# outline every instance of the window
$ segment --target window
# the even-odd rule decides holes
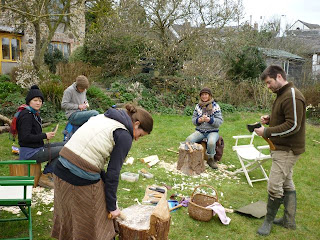
[[[1,37],[1,51],[2,49],[1,55],[2,57],[1,58],[2,60],[11,61],[17,61],[21,59],[21,43],[20,38],[13,36],[7,35],[9,36],[5,36]]]
[[[70,54],[70,45],[69,43],[57,42],[51,42],[49,46],[49,52],[51,52],[56,49],[60,50],[65,58],[69,58]]]

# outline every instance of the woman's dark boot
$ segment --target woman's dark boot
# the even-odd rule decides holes
[[[277,213],[281,203],[281,198],[272,198],[269,194],[268,198],[267,209],[267,213],[264,222],[257,232],[259,235],[263,235],[265,236],[270,234],[273,222]]]
[[[207,161],[208,165],[213,169],[218,169],[218,165],[216,160],[212,158],[209,158]]]
[[[284,207],[285,207],[284,211],[284,215],[282,218],[276,219],[272,223],[280,225],[286,228],[292,229],[296,229],[295,217],[296,211],[296,203],[297,205],[296,196],[296,191],[285,191],[284,194]]]

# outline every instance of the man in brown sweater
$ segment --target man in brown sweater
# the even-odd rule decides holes
[[[305,99],[302,93],[295,87],[293,83],[286,80],[286,75],[284,71],[281,67],[274,65],[270,65],[261,75],[261,80],[265,82],[268,88],[277,95],[273,104],[271,116],[261,116],[261,122],[270,126],[268,127],[261,127],[254,130],[259,136],[263,136],[270,139],[274,143],[276,150],[271,152],[272,160],[272,165],[269,178],[268,187],[268,195],[267,213],[263,225],[259,228],[257,233],[261,235],[269,235],[273,223],[277,224],[290,229],[295,229],[296,197],[295,185],[292,179],[294,165],[300,156],[305,150],[305,120],[306,106]],[[283,218],[275,219],[276,214],[282,202],[285,208],[284,214]]]

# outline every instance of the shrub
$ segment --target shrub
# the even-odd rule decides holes
[[[46,81],[42,81],[39,87],[43,94],[46,101],[50,102],[52,105],[57,111],[61,109],[61,103],[63,95],[64,90],[64,86],[63,86],[61,81],[57,75],[54,75],[52,73]]]
[[[251,47],[245,46],[247,47],[243,47],[239,53],[234,54],[230,54],[229,58],[227,57],[226,56],[226,61],[229,66],[229,70],[227,72],[228,77],[234,81],[238,82],[239,80],[244,79],[253,79],[259,76],[262,71],[266,68],[266,64],[262,54],[257,47]]]
[[[194,107],[186,106],[183,113],[184,113],[184,115],[188,116],[192,116],[193,115]]]
[[[0,113],[10,118],[12,118],[15,113],[20,105],[25,104],[25,97],[19,92],[15,92],[11,94],[10,94],[0,101]]]
[[[49,67],[49,69],[52,73],[56,73],[56,68],[57,64],[61,62],[65,62],[65,64],[68,60],[64,57],[62,52],[58,49],[55,48],[53,51],[47,51],[44,56],[44,60],[45,64]]]
[[[28,89],[33,85],[35,84],[39,84],[40,80],[40,79],[37,72],[35,70],[33,66],[29,63],[20,62],[17,67],[14,67],[11,72],[11,80],[21,87],[21,88]]]
[[[9,82],[11,80],[9,75],[4,74],[0,74],[0,82]]]
[[[236,108],[230,104],[220,102],[218,103],[220,107],[222,112],[225,113],[232,113],[236,111]]]
[[[92,109],[94,109],[102,113],[104,112],[113,105],[116,103],[110,99],[101,89],[95,86],[92,86],[88,89],[87,94],[87,95],[91,110]]]
[[[10,81],[9,83],[10,79],[8,75],[0,75],[0,103],[8,96],[13,93],[17,92],[20,93],[23,91],[22,88],[15,84],[11,82]]]
[[[101,69],[97,67],[94,67],[87,63],[79,62],[74,62],[72,63],[58,63],[57,66],[57,70],[56,74],[60,76],[61,77],[61,81],[63,85],[65,88],[69,86],[74,82],[75,82],[76,77],[80,75],[84,75],[87,76],[89,81],[91,82],[97,78],[100,74],[101,73]]]
[[[83,46],[80,46],[78,47],[74,50],[73,51],[70,56],[69,58],[69,62],[71,63],[78,62],[86,62],[87,59],[85,50]]]

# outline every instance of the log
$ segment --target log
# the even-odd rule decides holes
[[[192,146],[193,150],[191,153],[189,149],[190,147],[189,146],[185,147],[185,144],[181,144],[179,148],[179,156],[177,165],[177,169],[190,176],[197,175],[198,175],[205,171],[204,156],[203,148],[202,145],[196,143],[192,143]]]
[[[9,126],[0,126],[0,135],[2,133],[9,132],[10,128]]]
[[[11,122],[11,118],[10,120],[9,118],[5,116],[0,114],[0,121],[4,121],[3,122],[8,124],[10,127],[12,120]]]

